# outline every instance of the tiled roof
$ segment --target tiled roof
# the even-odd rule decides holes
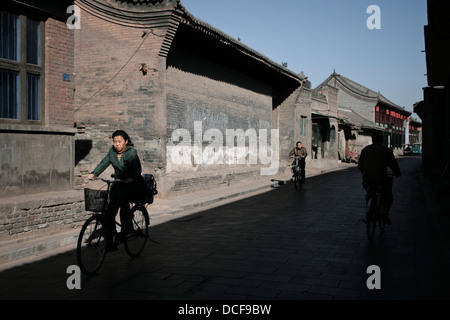
[[[130,27],[146,29],[161,26],[168,26],[169,30],[165,37],[160,53],[163,56],[167,55],[169,51],[177,31],[178,25],[181,23],[198,30],[206,35],[216,39],[222,43],[246,55],[282,75],[302,83],[307,82],[307,77],[302,73],[298,74],[275,62],[211,25],[193,16],[183,5],[180,0],[114,0],[115,4],[105,0],[79,0],[78,3],[82,9],[99,18],[117,24]]]
[[[375,129],[379,129],[379,127],[377,126],[372,122],[366,119],[357,113],[352,110],[353,109],[341,108],[339,106],[338,111],[338,117],[342,119],[345,123],[352,125],[358,128]]]
[[[183,13],[184,19],[182,19],[182,23],[198,29],[210,35],[211,36],[215,37],[223,43],[236,49],[254,58],[280,72],[303,82],[304,82],[308,79],[302,72],[298,74],[290,70],[276,62],[273,61],[267,57],[242,43],[242,42],[232,37],[220,30],[216,28],[204,21],[195,17],[179,2],[177,9]]]
[[[405,108],[398,105],[389,100],[380,93],[370,89],[358,83],[335,72],[333,72],[319,87],[323,84],[329,83],[331,79],[335,79],[345,88],[349,91],[363,98],[368,99],[373,99],[378,101],[384,104],[389,106],[394,109],[397,109],[397,111],[402,111],[411,114]]]

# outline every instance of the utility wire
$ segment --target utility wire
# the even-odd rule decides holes
[[[164,35],[158,35],[154,33],[152,28],[148,28],[151,30],[148,32],[144,33],[143,38],[141,42],[137,48],[128,59],[124,64],[110,79],[98,89],[80,106],[73,111],[77,112],[88,103],[102,90],[117,77],[120,72],[124,69],[141,48],[149,34],[152,34],[156,36],[162,37]],[[124,25],[116,22],[112,19],[106,19],[99,15],[96,15],[91,12],[89,13],[99,18],[115,24]],[[141,22],[137,20],[133,17],[127,16],[127,17],[141,25],[145,27]],[[105,1],[109,6],[115,10],[120,10],[112,5],[109,1]],[[81,1],[79,3],[83,4],[83,0],[79,0]],[[85,8],[86,13],[87,12],[90,11]]]

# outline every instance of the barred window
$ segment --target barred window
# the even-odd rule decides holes
[[[300,135],[302,136],[306,136],[307,134],[307,127],[308,123],[307,118],[306,116],[301,116],[300,121]]]
[[[42,85],[43,69],[42,65],[43,57],[43,22],[35,20],[29,17],[22,15],[18,15],[8,12],[0,11],[0,121],[15,121],[21,123],[25,123],[33,121],[33,123],[40,122],[43,118],[43,90]]]
[[[0,45],[0,58],[18,61],[19,57],[19,16],[0,11]]]

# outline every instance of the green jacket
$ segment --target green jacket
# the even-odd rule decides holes
[[[136,149],[128,145],[122,155],[120,162],[117,157],[117,153],[114,147],[111,147],[106,155],[92,172],[95,176],[99,176],[109,165],[112,165],[115,171],[114,176],[115,179],[122,179],[124,180],[131,179],[135,182],[139,182],[143,180],[141,175],[142,169],[140,161]]]

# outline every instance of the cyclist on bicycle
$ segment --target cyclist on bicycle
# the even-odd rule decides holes
[[[91,173],[86,177],[92,179],[99,176],[110,164],[115,169],[114,178],[126,181],[124,182],[117,182],[112,185],[110,192],[110,201],[108,205],[105,220],[105,229],[106,251],[112,251],[116,250],[113,240],[115,232],[115,218],[120,207],[120,216],[122,227],[122,232],[124,235],[132,231],[130,208],[130,203],[144,201],[146,195],[149,191],[141,175],[142,170],[140,160],[131,140],[127,133],[122,130],[117,130],[112,135],[113,145],[105,156]]]
[[[299,141],[296,143],[296,147],[295,147],[290,151],[289,155],[290,159],[294,157],[294,155],[299,157],[299,163],[302,181],[302,184],[306,183],[305,182],[305,159],[307,156],[307,152],[306,148],[302,146],[302,143],[303,142]],[[295,161],[291,164],[295,166]]]
[[[391,224],[390,218],[388,217],[389,211],[392,205],[394,198],[392,191],[392,180],[388,178],[387,168],[389,167],[392,171],[395,177],[399,178],[402,175],[398,164],[391,149],[383,145],[383,133],[380,131],[376,131],[372,136],[372,144],[363,148],[363,149],[359,158],[358,167],[362,174],[362,184],[366,192],[369,186],[380,186],[383,191],[383,196],[385,200],[384,205],[384,219],[387,225]]]

